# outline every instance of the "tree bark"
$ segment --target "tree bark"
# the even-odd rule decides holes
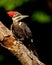
[[[0,40],[2,43],[0,43],[2,47],[2,46],[8,49],[10,51],[15,55],[19,60],[22,63],[22,65],[46,65],[39,60],[38,57],[35,56],[32,51],[29,50],[21,41],[17,40],[14,38],[13,33],[6,26],[4,26],[2,22],[0,22]],[[3,44],[2,44],[3,43]]]

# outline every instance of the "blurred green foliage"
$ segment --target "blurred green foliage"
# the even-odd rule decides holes
[[[30,0],[0,0],[0,7],[3,7],[7,10],[12,10],[16,7],[18,7],[29,1]]]
[[[40,11],[35,12],[33,13],[31,18],[32,18],[33,21],[36,21],[40,23],[49,23],[51,19],[52,18],[45,13]]]
[[[4,55],[0,54],[0,62],[4,60]]]

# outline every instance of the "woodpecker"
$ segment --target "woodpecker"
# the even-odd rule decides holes
[[[16,11],[10,11],[6,13],[12,18],[13,22],[10,28],[15,37],[16,38],[21,41],[23,41],[21,42],[27,41],[25,42],[29,44],[24,44],[30,49],[28,50],[32,50],[37,57],[38,55],[35,49],[34,48],[33,42],[32,33],[30,29],[26,23],[21,21],[23,19],[29,16],[27,15],[23,15],[20,13]]]
[[[33,42],[32,35],[32,33],[29,27],[28,27],[26,23],[20,21],[23,19],[29,16],[27,15],[22,15],[21,13],[14,11],[9,11],[11,12],[7,12],[10,17],[12,18],[13,22],[11,26],[11,30],[19,40],[24,41],[26,39],[29,41]]]

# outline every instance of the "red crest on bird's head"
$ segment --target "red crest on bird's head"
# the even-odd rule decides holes
[[[7,12],[8,15],[12,18],[16,13],[16,11],[11,11]]]

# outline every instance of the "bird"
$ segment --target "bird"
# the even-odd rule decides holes
[[[33,44],[33,38],[32,33],[30,29],[26,23],[20,20],[24,20],[22,19],[29,17],[28,15],[23,15],[20,13],[16,11],[10,11],[6,13],[12,18],[13,22],[11,25],[10,29],[14,35],[15,37],[16,38],[24,43],[25,43],[25,44],[29,49],[31,52],[33,50],[35,55],[38,56],[37,52],[36,51],[35,49],[34,51]],[[27,43],[27,44],[26,45],[26,43]]]
[[[12,18],[13,22],[10,29],[11,29],[11,30],[19,40],[24,41],[26,39],[33,43],[32,33],[30,29],[26,23],[21,21],[23,19],[29,16],[27,15],[23,15],[20,13],[15,11],[11,11],[9,12],[8,13],[11,18]]]

